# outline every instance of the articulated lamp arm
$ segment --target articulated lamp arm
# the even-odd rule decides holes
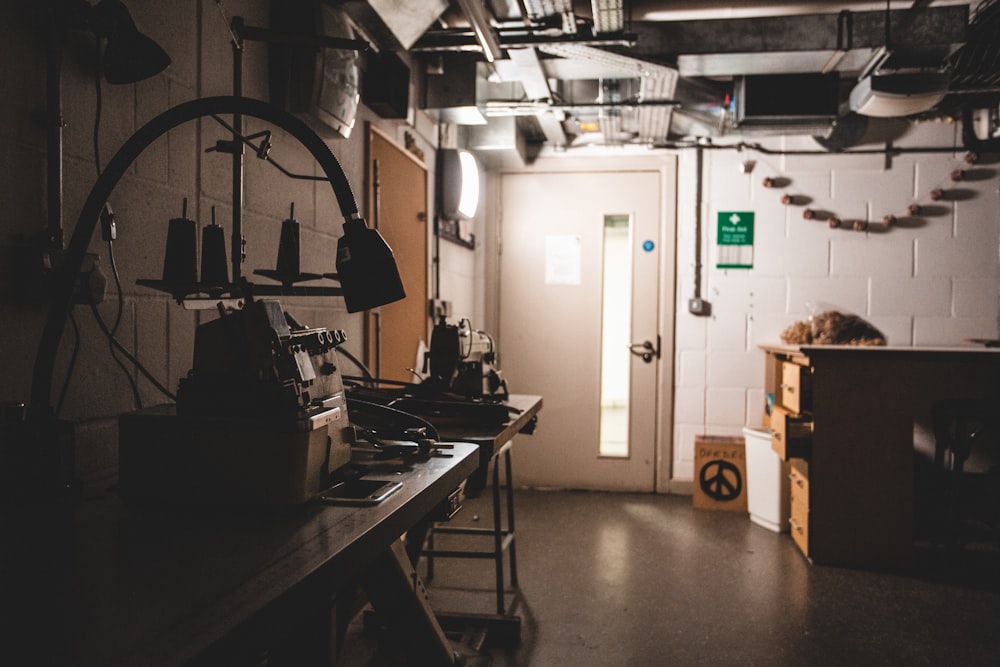
[[[129,138],[107,164],[85,201],[66,250],[64,267],[56,278],[47,318],[40,339],[33,370],[30,411],[33,417],[47,418],[52,416],[51,395],[56,357],[72,303],[74,285],[103,207],[116,185],[132,162],[156,139],[175,127],[200,117],[224,114],[240,114],[255,117],[273,124],[288,132],[307,148],[320,165],[332,187],[344,220],[345,236],[360,236],[369,241],[369,230],[360,215],[354,195],[343,169],[324,141],[302,121],[291,114],[264,102],[243,97],[221,96],[198,99],[175,106],[150,121]],[[350,270],[351,253],[338,250],[338,272],[343,278],[341,284],[346,296],[349,289],[345,279],[358,273]],[[393,300],[403,297],[402,286],[398,284]],[[383,261],[378,268],[387,270]],[[346,257],[347,263],[342,265],[342,256]],[[399,283],[397,272],[393,278]],[[390,270],[395,271],[394,261]],[[348,310],[355,311],[348,303]]]

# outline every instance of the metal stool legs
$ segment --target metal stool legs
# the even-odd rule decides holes
[[[492,504],[493,528],[457,527],[434,525],[429,531],[427,539],[427,548],[421,553],[427,557],[427,582],[433,578],[435,558],[464,558],[491,559],[495,563],[496,607],[498,616],[506,613],[504,577],[504,551],[509,552],[510,583],[513,588],[517,588],[516,554],[514,529],[515,525],[511,455],[511,443],[508,442],[497,451],[492,459],[493,468],[492,483]],[[435,549],[434,538],[435,533],[492,537],[493,544],[491,550]],[[504,491],[507,497],[501,500],[500,466],[501,456],[503,460],[506,483]],[[507,522],[505,527],[503,523],[503,512],[506,507]]]

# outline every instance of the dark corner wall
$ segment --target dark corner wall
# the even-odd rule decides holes
[[[162,384],[173,391],[191,366],[195,327],[217,313],[183,309],[168,295],[136,284],[137,279],[162,277],[168,220],[181,217],[185,199],[187,216],[203,227],[214,219],[228,231],[232,218],[232,164],[230,154],[205,151],[231,135],[213,119],[203,118],[182,124],[154,142],[134,160],[114,189],[109,201],[118,219],[113,251],[123,294],[119,303],[108,247],[97,233],[89,245],[108,288],[97,310],[110,328],[117,322],[116,336]],[[133,0],[125,3],[139,29],[163,47],[173,62],[165,72],[135,84],[95,83],[96,39],[90,32],[72,31],[61,41],[62,187],[62,224],[67,242],[100,170],[135,131],[170,107],[201,97],[233,94],[233,54],[228,26],[216,2]],[[6,150],[0,168],[3,215],[0,221],[0,250],[4,272],[0,285],[1,402],[29,402],[33,365],[48,306],[39,278],[14,259],[28,257],[28,267],[43,263],[37,239],[48,225],[47,149],[46,86],[46,2],[11,0],[0,5],[0,88],[0,141]],[[76,304],[62,339],[51,396],[60,418],[75,423],[77,474],[85,480],[114,479],[117,462],[117,415],[138,407],[129,377],[144,407],[168,400],[127,361],[117,362],[88,304]],[[343,219],[328,183],[288,178],[246,152],[242,223],[246,244],[245,276],[257,268],[275,268],[280,225],[292,207],[301,227],[302,271],[332,272]],[[402,121],[383,120],[361,104],[351,136],[327,142],[344,169],[364,214],[366,124],[371,122],[394,137],[402,134]],[[302,324],[347,330],[349,351],[361,354],[362,316],[347,314],[339,297],[282,299],[282,303]],[[244,52],[242,85],[246,96],[268,101],[267,44],[248,41]],[[317,176],[322,171],[302,144],[279,130],[273,135],[271,156],[290,172]],[[229,17],[242,16],[248,25],[268,26],[268,0],[228,0],[221,5]],[[433,155],[433,145],[420,133],[408,128],[427,155]],[[245,133],[251,134],[265,127],[260,120],[245,118]]]

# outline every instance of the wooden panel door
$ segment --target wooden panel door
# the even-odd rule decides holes
[[[375,127],[369,124],[367,136],[367,211],[370,224],[376,226],[394,252],[406,294],[406,299],[369,311],[366,317],[366,364],[377,377],[412,382],[415,378],[410,370],[417,364],[416,356],[420,342],[428,340],[429,323],[428,310],[428,280],[427,169],[423,162]]]

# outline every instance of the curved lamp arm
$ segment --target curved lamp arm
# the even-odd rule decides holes
[[[51,394],[56,357],[72,302],[74,285],[103,207],[128,167],[153,141],[176,126],[201,117],[222,114],[240,114],[255,117],[272,123],[292,135],[310,151],[326,174],[345,220],[345,229],[366,225],[359,214],[355,198],[343,169],[324,141],[302,121],[291,114],[262,101],[242,97],[220,96],[199,99],[177,105],[151,120],[130,137],[108,163],[87,197],[66,250],[64,265],[55,282],[47,318],[40,339],[33,370],[30,410],[33,417],[52,417]]]

